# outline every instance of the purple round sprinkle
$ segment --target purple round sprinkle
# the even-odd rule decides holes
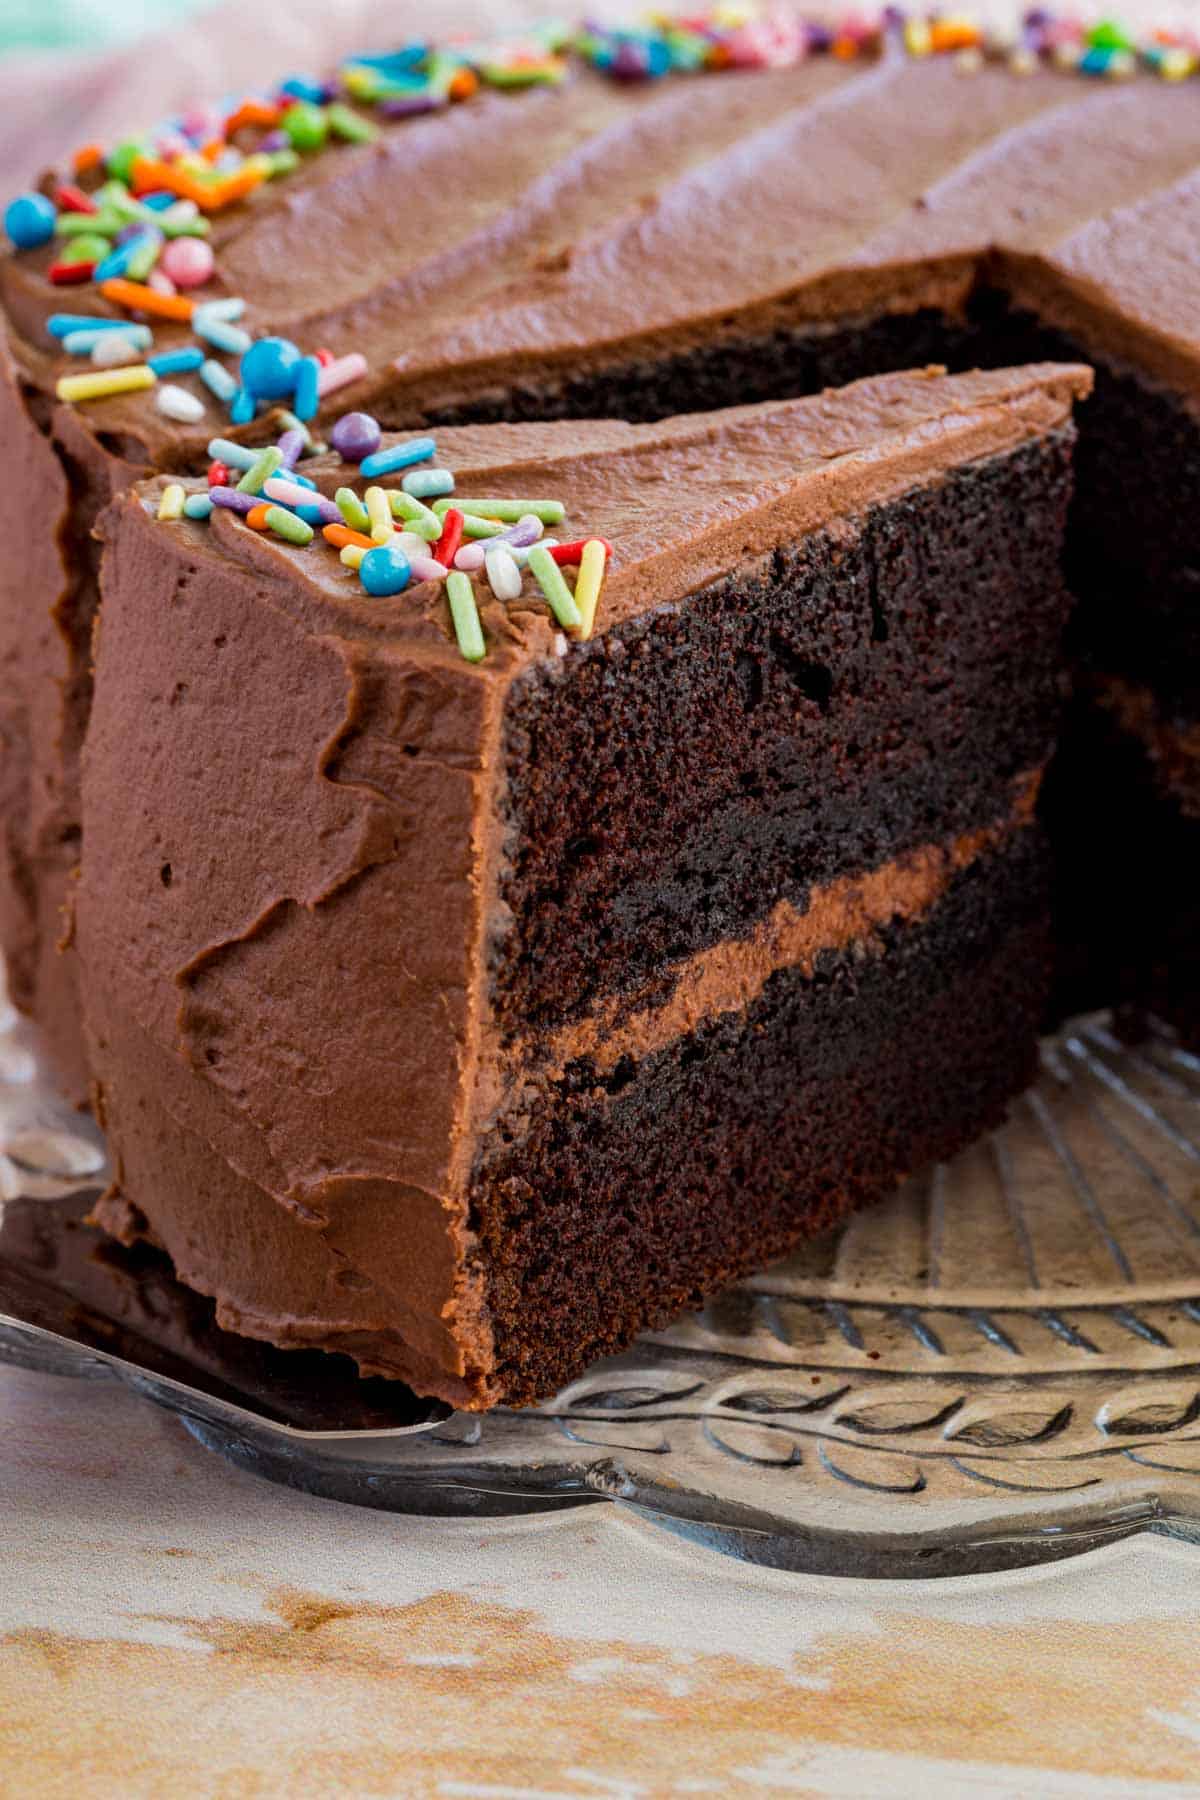
[[[650,72],[648,60],[639,46],[627,42],[620,45],[611,63],[609,72],[618,79],[635,80],[647,76]]]
[[[329,435],[330,444],[344,460],[357,463],[378,450],[381,442],[381,428],[375,418],[363,412],[350,412],[340,417],[333,426]]]
[[[306,441],[304,433],[293,428],[285,431],[278,440],[277,447],[281,454],[284,466],[293,469],[303,453]]]
[[[288,147],[290,143],[287,133],[281,129],[276,129],[266,134],[260,141],[258,145],[258,150],[263,153],[273,153]]]

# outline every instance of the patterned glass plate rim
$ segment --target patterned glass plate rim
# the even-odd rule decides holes
[[[103,1169],[103,1145],[89,1122],[62,1109],[41,1073],[32,1028],[4,1013],[0,1030],[0,1357],[55,1373],[113,1377],[177,1413],[196,1439],[246,1470],[311,1493],[399,1512],[481,1518],[615,1502],[663,1529],[751,1562],[800,1571],[878,1577],[942,1576],[1053,1561],[1147,1529],[1200,1544],[1200,1060],[1158,1028],[1136,1047],[1118,1042],[1101,1014],[1079,1019],[1043,1043],[1040,1078],[1002,1127],[955,1160],[915,1178],[887,1202],[585,1375],[539,1409],[460,1415],[384,1382],[360,1382],[342,1359],[254,1346],[216,1329],[209,1306],[175,1283],[159,1257],[114,1250],[81,1224]]]

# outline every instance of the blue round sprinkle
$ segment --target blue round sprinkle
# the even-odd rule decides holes
[[[56,209],[46,197],[37,192],[29,192],[18,197],[9,203],[4,214],[5,231],[14,246],[19,249],[33,248],[48,242],[53,235],[57,219]]]
[[[291,395],[295,387],[301,355],[296,345],[281,337],[263,337],[254,342],[244,354],[241,363],[241,379],[243,387],[257,398],[272,400],[285,398]]]
[[[403,590],[409,583],[411,572],[409,560],[400,549],[383,544],[365,552],[359,568],[359,575],[367,592],[378,597],[393,595]]]

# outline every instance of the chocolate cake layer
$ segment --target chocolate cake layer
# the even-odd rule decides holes
[[[536,666],[515,682],[506,711],[506,827],[516,845],[503,892],[511,918],[497,961],[498,1007],[522,1024],[584,1009],[610,987],[636,986],[655,970],[760,918],[772,895],[805,905],[810,888],[928,841],[931,830],[948,837],[1007,807],[1014,775],[1045,763],[1053,747],[1059,678],[1053,654],[1069,610],[1057,562],[1070,488],[1070,441],[1052,434],[868,510],[852,531],[841,521],[691,594],[687,606],[662,608],[616,627],[565,661]]]
[[[898,1174],[950,1156],[1004,1116],[1006,1104],[1034,1075],[1037,1008],[1050,959],[1041,835],[1027,829],[958,872],[927,912],[882,925],[875,937],[817,953],[810,965],[780,967],[746,1007],[705,1016],[638,1058],[626,1054],[612,1069],[584,1054],[527,1098],[519,1116],[503,1123],[472,1174],[471,1219],[494,1337],[495,1382],[509,1400],[529,1400],[555,1390],[597,1356],[621,1349],[641,1330],[656,1327],[892,1187]]]
[[[969,1083],[929,1092],[926,1126],[881,1140],[880,1161],[845,1200],[877,1190],[929,1147],[978,1130],[1027,1073],[1042,990],[1032,795],[1053,731],[1063,598],[1057,567],[1072,402],[1089,384],[1080,369],[1043,368],[946,378],[933,373],[883,378],[809,400],[635,427],[616,423],[478,428],[439,435],[462,492],[558,495],[572,527],[616,546],[591,645],[569,641],[531,592],[507,606],[477,587],[488,655],[476,665],[458,655],[442,589],[429,585],[373,601],[328,546],[267,539],[219,509],[208,523],[156,518],[161,480],[118,500],[106,515],[95,700],[84,760],[84,840],[76,920],[91,1054],[117,1175],[100,1215],[109,1228],[164,1244],[187,1282],[215,1295],[223,1323],[280,1343],[321,1343],[471,1406],[529,1397],[541,1375],[498,1360],[481,1210],[492,1160],[527,1143],[526,1183],[540,1154],[537,1119],[586,1057],[611,1101],[633,1061],[647,1106],[693,1029],[749,1036],[776,975],[793,996],[797,1022],[826,984],[824,954],[843,964],[846,996],[976,868],[1011,936],[1012,970],[1028,1011],[1008,1005]],[[729,922],[660,947],[631,972],[597,947],[595,992],[567,994],[571,960],[527,934],[532,897],[514,915],[514,870],[536,868],[544,819],[582,809],[573,741],[552,736],[513,760],[534,690],[564,694],[562,721],[596,715],[586,671],[602,666],[611,733],[669,767],[690,672],[712,684],[722,641],[731,732],[708,738],[710,768],[687,774],[717,793],[729,767],[757,772],[753,735],[804,783],[817,813],[862,720],[875,722],[865,825],[819,837],[802,807],[784,808],[776,856],[756,858],[752,831],[712,887]],[[991,685],[1028,724],[1021,763],[996,776],[964,746]],[[964,697],[959,725],[926,742],[893,701],[925,654],[929,717],[939,719],[938,681]],[[792,679],[834,654],[851,706],[839,736],[816,696]],[[789,687],[746,710],[750,671],[776,633],[788,646]],[[934,769],[943,754],[963,770],[961,823],[948,826]],[[745,1069],[736,1055],[719,1065],[702,1104],[715,1119],[721,1079],[735,1115]],[[597,747],[593,790],[613,818],[620,787]],[[516,783],[537,778],[546,812],[523,824]],[[666,881],[680,860],[660,833],[651,848]],[[1001,526],[1015,496],[1024,506],[1024,544]],[[347,477],[333,461],[308,465],[326,491]],[[616,1331],[649,1314],[645,1295],[630,1298]],[[681,1240],[688,1287],[710,1280]],[[775,1197],[792,1233],[803,1221],[782,1186]],[[595,1348],[584,1321],[562,1364]],[[1031,845],[1020,881],[1007,875],[1017,841]],[[658,631],[696,611],[695,638]],[[862,544],[894,584],[869,579]],[[924,760],[929,817],[913,802]],[[745,790],[745,819],[763,820],[761,801]],[[935,497],[955,482],[958,504],[938,511]],[[645,817],[628,779],[630,818]]]

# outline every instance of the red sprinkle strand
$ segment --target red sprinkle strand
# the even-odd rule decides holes
[[[464,523],[464,514],[456,508],[449,508],[443,516],[443,532],[431,552],[433,558],[447,568],[452,568],[454,558],[462,542]]]
[[[595,540],[580,540],[569,543],[552,546],[549,551],[552,560],[559,565],[577,565],[581,562],[582,553],[588,541],[597,541],[603,544],[607,559],[612,558],[612,546],[607,540],[597,539]]]
[[[58,189],[55,196],[55,203],[62,210],[73,213],[91,215],[97,214],[98,209],[91,197],[75,184],[63,184]]]
[[[90,261],[69,264],[55,263],[48,269],[48,278],[54,285],[81,285],[92,280],[97,264]]]
[[[227,465],[217,459],[210,463],[207,472],[207,481],[209,486],[229,486],[229,471]]]

